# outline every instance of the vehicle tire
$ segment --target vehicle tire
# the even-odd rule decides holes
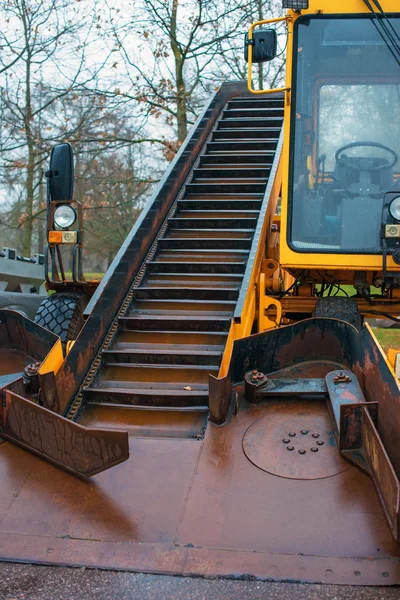
[[[38,324],[59,336],[61,340],[64,354],[65,356],[66,350],[67,342],[76,339],[77,336],[84,323],[83,312],[84,305],[82,296],[78,294],[68,293],[56,293],[47,297],[40,305],[34,320]]]
[[[363,324],[363,320],[358,308],[356,301],[352,298],[338,297],[327,297],[325,298],[319,298],[315,306],[312,316],[315,317],[321,317],[337,319],[344,321],[354,326],[358,330],[360,330]]]

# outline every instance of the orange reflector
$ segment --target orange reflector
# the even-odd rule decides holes
[[[48,239],[49,243],[58,244],[77,244],[77,231],[50,231],[48,235]]]
[[[49,231],[48,238],[49,243],[62,243],[62,231]]]

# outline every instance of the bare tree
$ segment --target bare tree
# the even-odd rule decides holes
[[[114,33],[126,64],[131,83],[130,97],[141,103],[150,116],[158,117],[162,115],[166,124],[175,127],[178,146],[182,143],[187,134],[189,124],[193,123],[206,94],[221,82],[211,80],[210,75],[217,60],[222,47],[221,42],[236,37],[238,29],[244,30],[248,5],[241,0],[191,0],[184,4],[179,0],[143,0],[143,8],[138,17],[137,5],[134,22],[119,28],[114,27]],[[132,50],[131,36],[133,26],[140,41],[137,51]]]
[[[39,168],[49,149],[42,136],[46,113],[53,104],[80,86],[94,75],[85,68],[85,55],[86,43],[94,18],[93,14],[87,16],[86,20],[77,19],[75,3],[70,0],[10,0],[1,7],[1,14],[7,24],[1,33],[2,44],[9,52],[2,59],[8,67],[4,74],[4,83],[2,91],[3,114],[2,143],[1,149],[4,169],[19,169],[25,173],[23,209],[23,253],[29,255],[31,251],[33,224],[35,212],[35,196],[42,179],[42,172]],[[9,33],[12,29],[15,33],[13,47],[9,39]],[[14,54],[19,60],[11,60]]]

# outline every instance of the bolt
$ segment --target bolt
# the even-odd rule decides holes
[[[294,447],[292,446],[288,446],[286,447],[288,451],[293,451],[294,449]]]
[[[318,448],[314,447],[312,447],[311,450],[313,452],[318,452]]]
[[[289,437],[295,437],[296,435],[296,433],[294,432],[289,432]]]
[[[258,379],[260,380],[265,378],[263,377],[265,377],[263,373],[259,372],[258,375]]]
[[[301,434],[305,435],[308,434],[308,430],[301,430]]]
[[[282,440],[283,442],[283,443],[287,444],[291,441],[290,440],[286,438]]]
[[[307,450],[302,449],[298,450],[298,453],[302,455],[303,455],[307,452],[305,451]]]
[[[258,371],[257,370],[253,370],[252,373],[253,376],[257,376],[258,375]]]
[[[313,436],[311,437],[315,438],[319,438],[319,436],[320,434],[315,433],[311,435]]]
[[[319,440],[315,443],[318,443],[316,444],[320,446],[324,445],[324,441],[320,440]]]

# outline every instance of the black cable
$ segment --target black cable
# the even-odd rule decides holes
[[[280,299],[284,297],[286,295],[293,289],[302,282],[300,280],[296,280],[289,288],[281,293],[278,297],[278,299]]]
[[[365,4],[370,11],[375,17],[372,22],[378,33],[385,43],[391,53],[395,59],[400,66],[400,48],[397,44],[391,33],[387,29],[386,24],[380,20],[380,14],[375,12],[369,0],[363,0]],[[389,44],[392,43],[393,47]],[[389,40],[389,43],[387,38],[388,36]]]
[[[391,29],[395,38],[397,38],[400,43],[400,34],[398,34],[390,19],[387,15],[380,3],[379,0],[372,0],[373,2],[377,7],[386,21],[387,21],[388,25]]]
[[[394,46],[396,51],[400,53],[400,45],[399,47],[396,41],[396,38],[400,39],[396,31],[392,25],[386,14],[383,10],[380,4],[374,0],[372,0],[381,12],[377,14],[374,9],[369,0],[364,0],[365,3],[373,14],[374,14],[379,24]],[[393,31],[393,33],[390,32],[386,23],[387,22],[390,27]],[[379,18],[380,16],[382,20],[380,22]]]

